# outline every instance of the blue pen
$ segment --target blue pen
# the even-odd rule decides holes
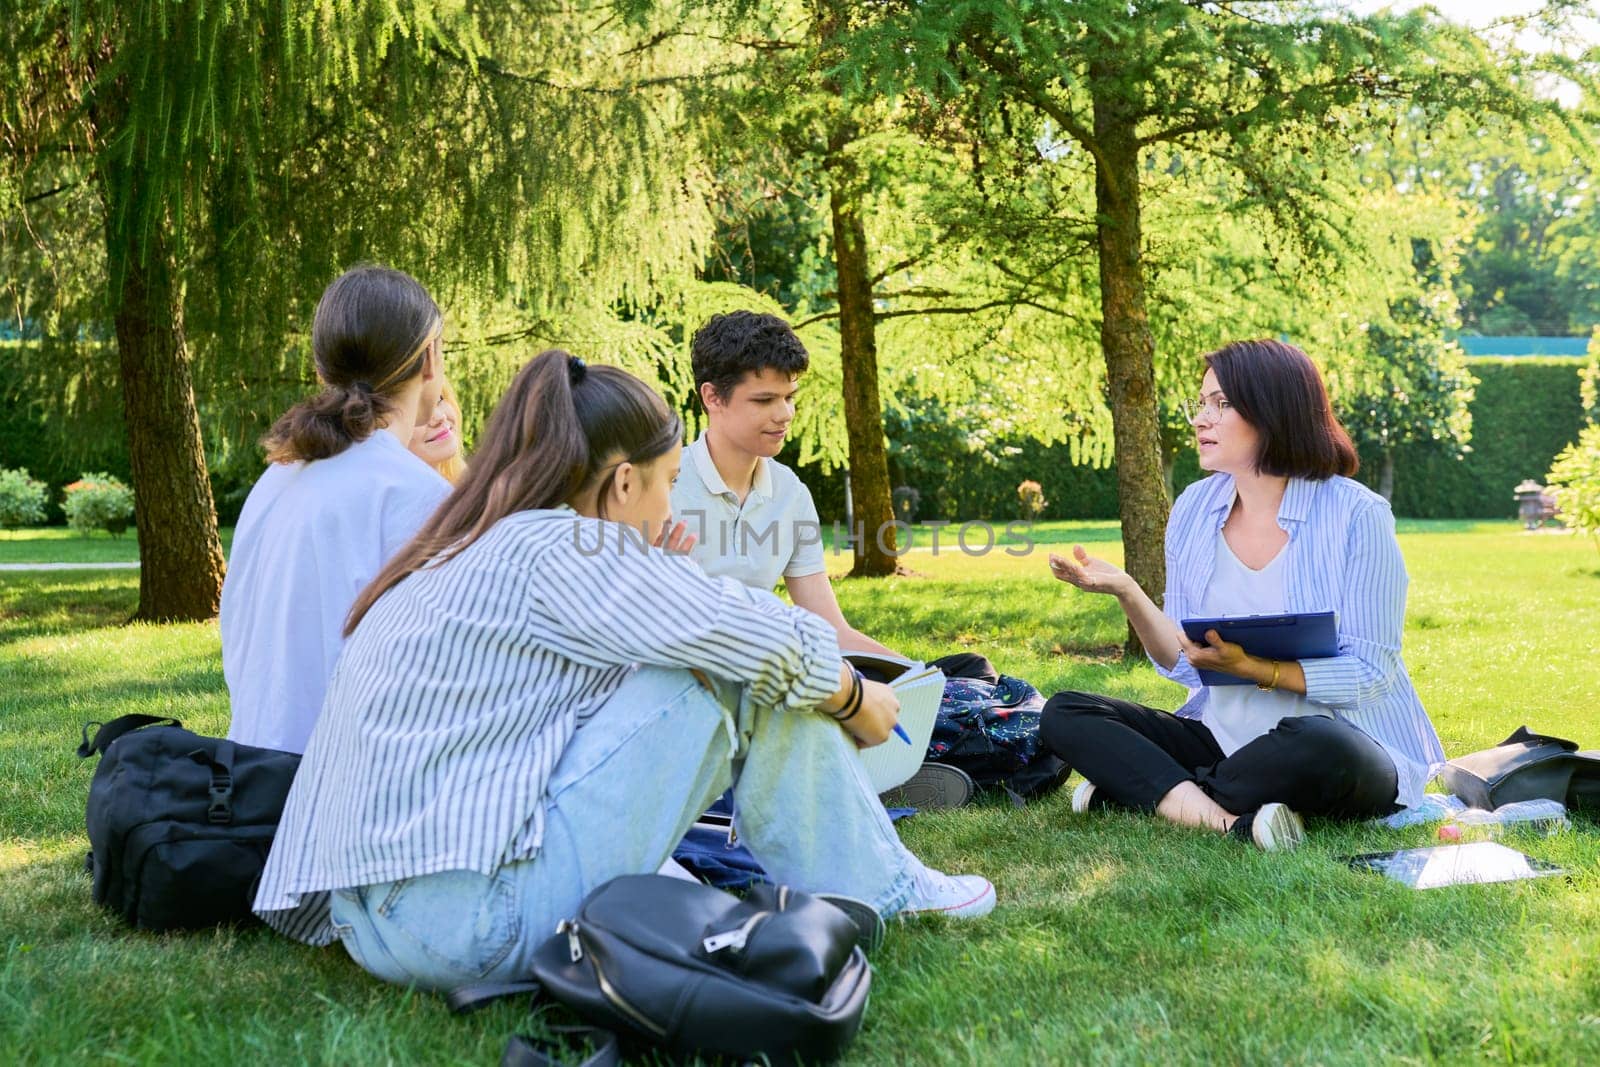
[[[912,744],[911,739],[905,729],[897,722],[893,728],[893,732],[901,738],[908,745]]]

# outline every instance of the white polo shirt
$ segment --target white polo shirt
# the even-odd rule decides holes
[[[671,496],[674,519],[687,522],[689,531],[698,537],[690,556],[712,577],[729,576],[748,586],[771,591],[780,578],[796,578],[826,572],[819,518],[810,492],[789,467],[770,459],[759,457],[750,491],[742,504],[718,473],[703,435],[683,452],[682,466]]]

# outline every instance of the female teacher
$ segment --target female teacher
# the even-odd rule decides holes
[[[1407,579],[1388,502],[1351,479],[1358,466],[1354,446],[1332,412],[1320,374],[1305,352],[1276,340],[1234,342],[1206,356],[1200,396],[1188,411],[1205,477],[1182,492],[1167,524],[1165,607],[1158,607],[1125,572],[1075,546],[1074,559],[1050,556],[1053,575],[1083,590],[1115,595],[1160,673],[1192,690],[1176,715],[1092,693],[1060,692],[1046,706],[1040,732],[1046,744],[1088,779],[1073,793],[1074,812],[1108,805],[1154,812],[1177,823],[1235,835],[1268,850],[1292,848],[1304,837],[1300,814],[1354,819],[1380,816],[1415,803],[1444,752],[1406,672],[1400,651]],[[1189,641],[1178,622],[1185,618],[1331,611],[1337,613],[1337,656],[1284,662],[1260,658],[1208,631],[1204,645]],[[1234,675],[1255,684],[1204,686],[1197,672],[1202,669]]]

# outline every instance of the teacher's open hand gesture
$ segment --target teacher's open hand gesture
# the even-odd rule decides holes
[[[1072,559],[1051,552],[1048,565],[1056,578],[1086,591],[1122,596],[1134,582],[1126,572],[1104,560],[1090,556],[1081,544],[1074,546]]]

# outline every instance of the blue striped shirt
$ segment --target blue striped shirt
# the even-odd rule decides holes
[[[256,912],[284,934],[321,945],[332,940],[326,892],[451,870],[493,871],[536,854],[543,841],[546,785],[566,746],[639,664],[697,669],[744,686],[749,699],[761,706],[808,712],[837,688],[840,664],[835,632],[822,618],[727,578],[710,579],[687,557],[647,547],[620,526],[559,509],[517,513],[501,520],[454,559],[411,575],[380,597],[345,644],[284,811],[255,902]]]
[[[1279,509],[1278,525],[1288,533],[1285,582],[1286,610],[1294,613],[1336,611],[1339,655],[1299,661],[1306,678],[1307,699],[1373,737],[1395,760],[1399,779],[1398,804],[1415,805],[1444,755],[1437,735],[1413,687],[1400,654],[1408,577],[1396,538],[1391,508],[1381,497],[1349,478],[1333,477],[1324,481],[1290,478]],[[1167,528],[1165,614],[1175,621],[1198,616],[1214,571],[1216,543],[1236,495],[1232,475],[1214,474],[1186,488],[1174,506]],[[1201,719],[1210,694],[1181,650],[1175,666],[1156,670],[1192,690],[1178,716]]]

